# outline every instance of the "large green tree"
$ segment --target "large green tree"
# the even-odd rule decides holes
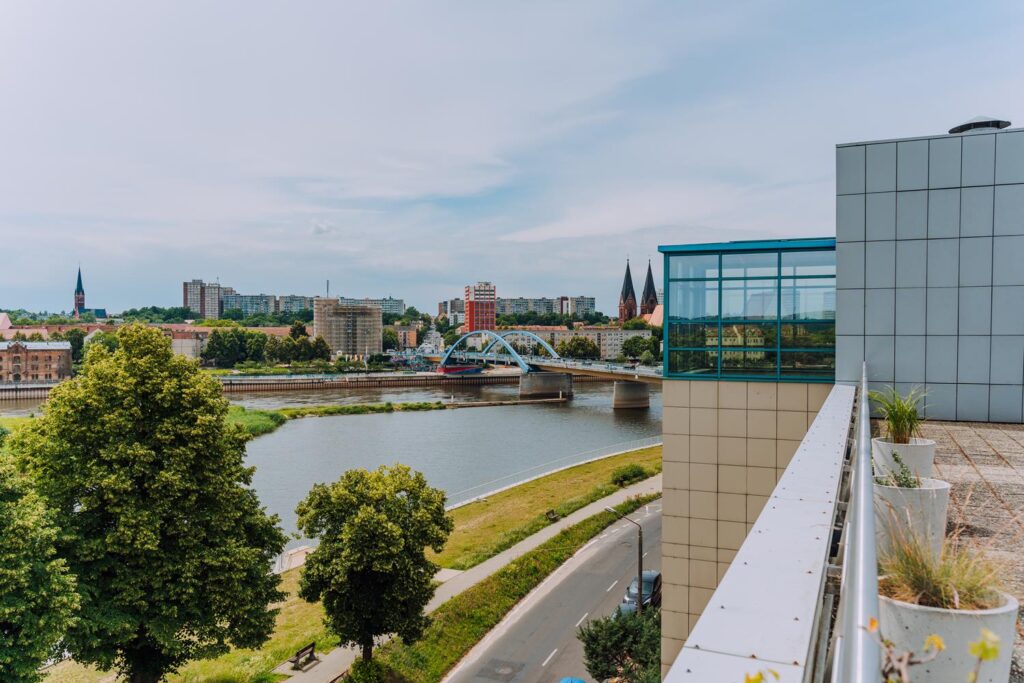
[[[423,475],[402,464],[373,471],[349,470],[335,484],[316,484],[297,509],[299,529],[308,537],[318,538],[321,544],[308,556],[302,571],[299,594],[305,601],[323,601],[326,625],[345,644],[360,647],[363,659],[369,662],[376,637],[395,633],[408,643],[417,640],[430,620],[422,613],[434,592],[433,577],[438,568],[425,557],[425,548],[440,552],[454,525],[445,512],[445,493],[428,485]]]
[[[622,352],[629,358],[637,358],[645,351],[649,351],[650,347],[649,337],[637,335],[626,339],[622,344]]]
[[[570,358],[587,359],[598,359],[600,356],[600,349],[594,341],[586,337],[580,336],[573,336],[568,340],[560,342],[556,347],[556,351],[559,356]]]
[[[77,578],[81,600],[80,621],[66,632],[64,645],[76,660],[106,669],[115,666],[131,683],[155,682],[188,660],[224,654],[230,645],[253,648],[265,641],[274,626],[275,611],[267,607],[283,597],[269,566],[286,542],[275,517],[267,516],[250,486],[254,470],[243,464],[245,437],[241,429],[225,424],[227,406],[217,381],[200,373],[195,362],[172,353],[169,340],[159,330],[132,324],[119,329],[117,351],[91,345],[79,377],[54,387],[42,415],[10,438],[10,450],[34,478],[36,487],[53,511],[61,532],[56,547]]]
[[[58,655],[57,646],[66,629],[71,626],[78,603],[74,580],[64,560],[57,557],[55,547],[57,530],[52,521],[52,516],[38,495],[32,491],[26,480],[17,473],[4,457],[0,462],[0,597],[0,680],[13,683],[41,680],[38,670],[47,659]]]
[[[393,329],[389,328],[385,328],[382,333],[382,346],[383,350],[397,350],[399,347],[399,340],[397,332]]]
[[[590,621],[579,628],[577,634],[584,648],[584,662],[588,672],[597,680],[615,679],[627,683],[643,683],[660,680],[660,611],[648,609],[641,614],[637,612],[618,614]]]
[[[72,362],[77,363],[82,361],[85,336],[85,332],[79,328],[71,328],[63,332],[56,332],[50,335],[50,339],[56,341],[69,341],[72,351]]]

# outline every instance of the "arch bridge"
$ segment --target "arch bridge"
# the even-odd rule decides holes
[[[560,359],[559,355],[550,344],[534,333],[526,330],[505,330],[498,332],[490,330],[477,330],[463,335],[451,346],[443,356],[439,364],[442,367],[448,365],[453,356],[458,360],[498,360],[498,353],[493,348],[498,346],[505,350],[511,358],[524,373],[539,371],[525,359],[506,338],[518,336],[525,337],[540,345],[543,350],[553,359]],[[464,351],[456,353],[460,346],[464,347],[467,340],[478,335],[486,336],[490,342],[479,352],[472,352]]]

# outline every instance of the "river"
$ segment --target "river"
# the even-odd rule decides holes
[[[447,491],[449,504],[460,502],[542,473],[611,452],[642,439],[661,437],[661,392],[652,388],[650,409],[615,411],[611,408],[612,383],[577,383],[573,400],[564,404],[542,404],[420,412],[305,418],[290,421],[273,433],[252,440],[247,447],[247,462],[256,468],[253,484],[264,506],[280,517],[285,531],[295,533],[295,507],[315,483],[335,481],[345,470],[360,467],[373,469],[383,464],[404,463],[424,473],[431,485]],[[517,397],[518,385],[463,386],[453,392],[427,387],[242,394],[229,395],[230,401],[252,408],[273,408],[314,404],[429,401],[446,400],[475,401],[511,399]],[[3,414],[27,414],[38,409],[39,400],[16,405],[5,404],[0,410]]]

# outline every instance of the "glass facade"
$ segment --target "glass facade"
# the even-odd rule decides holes
[[[667,298],[664,337],[665,360],[664,369],[666,377],[779,381],[835,381],[835,311],[836,297],[834,240],[818,239],[664,247]]]

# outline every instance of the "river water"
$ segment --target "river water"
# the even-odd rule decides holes
[[[247,462],[256,468],[253,485],[267,510],[280,516],[285,531],[295,533],[295,507],[315,483],[335,481],[347,469],[403,463],[423,472],[431,485],[447,491],[449,504],[461,502],[536,475],[634,445],[639,440],[661,436],[661,392],[652,387],[649,410],[612,410],[612,383],[577,383],[573,400],[563,404],[542,404],[418,412],[307,418],[289,421],[273,433],[252,440],[247,447]],[[507,400],[517,398],[518,385],[461,387],[453,392],[430,387],[240,394],[229,394],[230,401],[252,408],[274,408],[315,404],[430,401],[444,400],[471,401]],[[38,409],[38,401],[0,407],[2,414],[27,414]]]

